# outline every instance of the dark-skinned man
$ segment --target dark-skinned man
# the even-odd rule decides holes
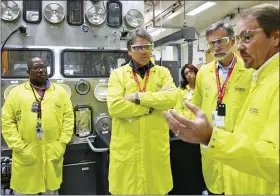
[[[71,101],[63,88],[56,84],[51,83],[47,78],[47,67],[45,61],[41,58],[37,57],[33,57],[27,63],[29,79],[28,81],[14,88],[9,94],[2,109],[2,133],[6,143],[12,151],[12,165],[11,188],[15,191],[17,195],[26,194],[49,194],[54,195],[58,194],[58,190],[62,181],[62,176],[63,156],[66,148],[66,144],[70,142],[72,136],[74,124],[74,119]]]

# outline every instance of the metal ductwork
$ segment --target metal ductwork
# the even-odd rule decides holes
[[[165,37],[158,40],[154,42],[154,45],[155,47],[163,45],[168,43],[177,41],[181,39],[184,39],[184,41],[191,42],[195,41],[196,40],[195,35],[196,31],[194,27],[187,27],[183,26],[180,30]]]

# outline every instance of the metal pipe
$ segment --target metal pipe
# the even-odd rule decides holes
[[[152,27],[155,28],[182,28],[180,27],[176,27],[166,26],[160,25],[162,26],[156,25],[156,22],[155,17],[156,19],[155,12],[155,4],[153,0],[150,2],[152,2],[152,6],[153,18],[151,21],[152,21]],[[174,4],[171,5],[172,6],[170,6],[158,15],[158,16],[162,14],[164,12],[172,7],[173,7]],[[175,3],[175,4],[178,3],[179,3],[179,6],[175,8],[180,8],[182,5],[180,0]],[[169,11],[167,14],[170,13]],[[150,22],[149,20],[148,24]]]

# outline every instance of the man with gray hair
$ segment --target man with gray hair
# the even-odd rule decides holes
[[[206,31],[206,35],[208,43],[208,48],[211,52],[215,60],[200,69],[197,75],[195,91],[193,98],[193,103],[203,110],[214,126],[220,127],[227,131],[232,132],[236,120],[243,103],[246,98],[249,91],[252,72],[252,70],[246,70],[243,63],[242,59],[232,52],[235,42],[233,27],[230,24],[219,21],[209,26]],[[227,175],[227,166],[223,166],[219,161],[204,156],[204,147],[201,145],[203,175],[209,194],[224,194],[224,184],[223,179],[224,175]]]
[[[193,143],[199,143],[208,146],[204,151],[204,156],[210,158],[215,159],[227,166],[228,171],[224,174],[224,193],[231,195],[236,194],[243,195],[247,194],[280,195],[279,188],[279,67],[280,25],[279,8],[273,6],[268,4],[262,4],[250,8],[242,12],[236,26],[236,38],[238,49],[243,60],[246,68],[253,68],[255,71],[252,76],[252,80],[249,93],[243,105],[234,127],[230,132],[211,125],[205,113],[190,103],[186,103],[187,106],[196,116],[195,120],[191,121],[177,114],[172,110],[168,113],[164,112],[167,119],[172,130],[181,132],[179,136],[182,140]]]
[[[109,186],[109,192],[113,194],[166,194],[171,190],[173,186],[170,162],[169,129],[168,125],[163,115],[163,111],[167,110],[175,106],[177,99],[176,88],[170,73],[168,69],[154,64],[151,55],[153,48],[153,42],[151,37],[146,30],[140,28],[133,32],[127,42],[128,53],[131,58],[129,62],[125,65],[112,71],[108,84],[108,95],[107,100],[109,113],[112,118],[112,133],[110,145]]]

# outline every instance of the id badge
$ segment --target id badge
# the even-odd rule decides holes
[[[43,130],[43,129],[40,123],[38,123],[36,127],[36,135],[38,139],[42,139],[44,135]]]
[[[33,102],[31,110],[31,112],[33,112],[37,113],[38,112],[38,108],[39,106],[38,102]]]
[[[221,103],[218,103],[217,106],[217,114],[220,116],[225,116],[226,114],[226,105]]]
[[[218,111],[214,111],[212,114],[212,125],[217,127],[221,127],[221,128],[225,127],[225,116],[220,116],[218,115]]]

